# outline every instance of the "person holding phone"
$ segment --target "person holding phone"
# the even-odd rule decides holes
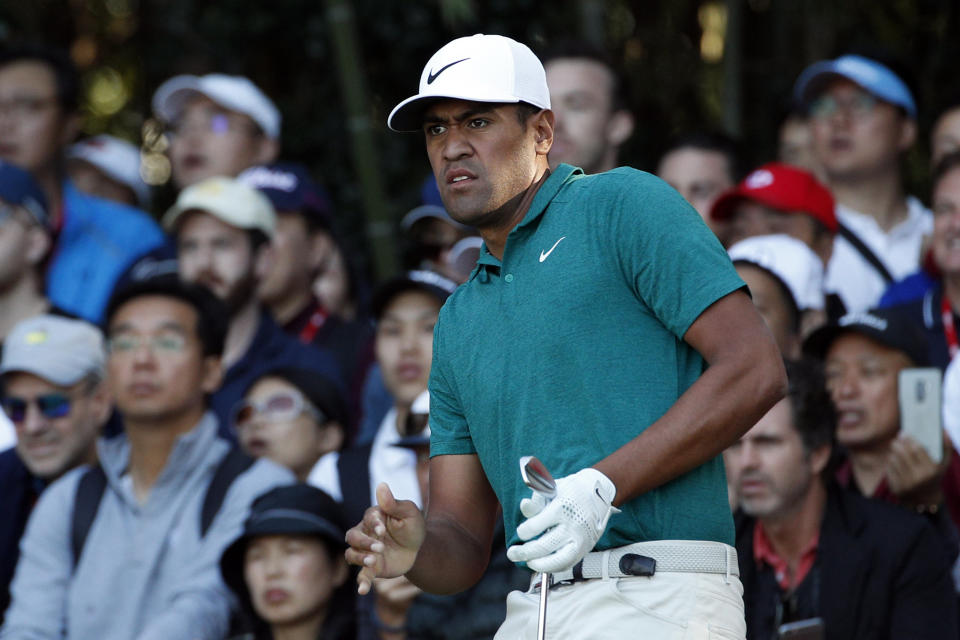
[[[748,638],[752,640],[821,638],[827,640],[941,639],[957,637],[956,600],[950,574],[951,561],[932,526],[922,517],[881,501],[867,499],[835,481],[831,463],[838,423],[818,363],[787,361],[788,394],[724,454],[725,463],[737,473],[736,493],[741,510],[737,515],[737,548],[744,594]]]
[[[927,365],[927,349],[921,329],[901,310],[892,308],[845,315],[835,324],[822,327],[809,336],[804,345],[804,352],[824,361],[827,387],[837,411],[837,440],[847,454],[835,473],[840,484],[867,496],[895,503],[924,514],[946,526],[941,516],[947,511],[955,524],[960,522],[960,485],[956,480],[960,461],[943,434],[938,420],[924,421],[903,420],[898,392],[901,371]],[[929,439],[914,434],[932,430],[944,441],[944,454],[941,460],[934,460],[918,441]],[[951,538],[956,534],[944,530]]]

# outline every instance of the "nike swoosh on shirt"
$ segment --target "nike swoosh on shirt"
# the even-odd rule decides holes
[[[450,63],[440,68],[438,71],[434,72],[431,71],[428,75],[427,82],[428,85],[435,81],[437,77],[447,69],[459,63],[471,59],[469,58],[465,58]]]
[[[548,256],[552,253],[557,246],[565,237],[565,235],[555,242],[551,248],[545,252],[542,250],[539,258],[539,262],[544,262]]]

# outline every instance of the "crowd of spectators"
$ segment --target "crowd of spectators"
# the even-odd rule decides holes
[[[138,145],[104,135],[78,140],[80,83],[68,55],[43,46],[0,51],[0,448],[0,638],[305,638],[492,638],[504,615],[504,594],[529,584],[529,573],[506,560],[503,536],[497,535],[486,575],[471,591],[453,596],[426,595],[404,578],[378,579],[370,593],[357,597],[351,570],[343,560],[344,533],[377,498],[377,484],[388,481],[395,495],[427,508],[429,380],[435,322],[446,297],[471,276],[483,242],[445,212],[432,175],[424,179],[422,204],[399,219],[396,231],[405,271],[372,288],[338,233],[337,210],[304,166],[283,161],[281,112],[249,78],[219,74],[171,77],[152,96],[153,114],[165,123],[176,202],[153,217],[151,190],[140,177]],[[958,546],[960,519],[960,365],[954,362],[960,343],[960,106],[942,111],[932,131],[929,198],[905,192],[902,157],[916,143],[918,110],[909,75],[897,62],[872,51],[814,63],[795,82],[792,111],[778,132],[779,156],[755,168],[742,167],[736,142],[714,131],[687,131],[664,150],[655,171],[690,203],[726,250],[787,361],[790,393],[724,454],[751,640],[775,639],[786,624],[820,625],[826,638],[957,638]],[[622,101],[622,78],[604,56],[581,43],[563,43],[542,55],[557,121],[550,168],[567,162],[595,174],[616,167],[618,150],[638,125]],[[934,385],[913,397],[899,381],[904,371],[926,367]],[[938,446],[928,450],[914,434],[932,431]],[[934,407],[924,414],[906,411],[910,402]]]

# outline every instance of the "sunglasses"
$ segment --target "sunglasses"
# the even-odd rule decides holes
[[[49,393],[30,399],[8,396],[1,399],[0,404],[9,419],[16,424],[22,423],[26,418],[29,405],[34,404],[44,418],[53,419],[65,417],[70,413],[72,404],[70,396],[60,393]]]
[[[326,423],[326,418],[323,413],[306,400],[300,394],[290,391],[279,391],[259,401],[249,400],[243,400],[235,406],[232,415],[232,423],[237,430],[246,426],[258,415],[270,422],[280,422],[293,420],[305,412],[320,424]]]

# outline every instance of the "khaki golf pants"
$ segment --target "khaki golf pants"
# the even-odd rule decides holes
[[[736,576],[708,573],[662,572],[649,577],[601,578],[555,587],[548,592],[546,638],[552,640],[604,640],[608,639],[669,640],[744,640],[746,632],[741,582]],[[508,594],[506,619],[497,632],[495,640],[536,640],[539,608],[539,590],[515,591]]]

